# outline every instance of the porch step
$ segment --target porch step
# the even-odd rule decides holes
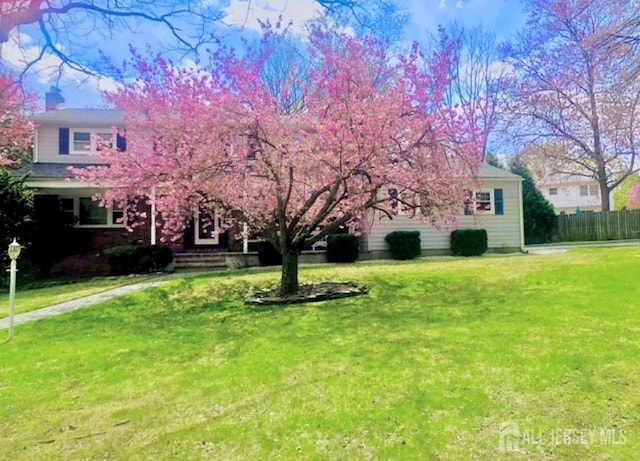
[[[180,271],[209,270],[223,270],[228,269],[225,257],[214,253],[178,253],[174,255],[176,259],[175,270]]]

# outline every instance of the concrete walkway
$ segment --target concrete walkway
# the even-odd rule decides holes
[[[166,283],[169,280],[160,280],[162,281],[142,282],[124,286],[105,291],[92,295],[80,298],[29,312],[18,314],[14,316],[14,326],[33,321],[74,311],[122,296]],[[9,323],[9,317],[0,319],[0,330],[8,329]]]
[[[617,247],[627,247],[640,245],[640,240],[614,240],[610,241],[578,242],[567,242],[526,246],[525,249],[529,254],[540,255],[564,253],[575,248],[594,248]]]

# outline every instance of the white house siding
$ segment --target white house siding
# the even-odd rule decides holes
[[[482,189],[503,189],[504,215],[461,215],[457,229],[471,228],[486,229],[488,236],[488,248],[498,250],[516,250],[521,248],[520,196],[519,192],[520,180],[487,179]],[[387,218],[375,221],[366,237],[367,250],[372,252],[387,251],[388,247],[384,239],[387,234],[394,231],[420,231],[422,249],[428,252],[432,250],[450,250],[450,233],[457,227],[437,229],[422,222],[418,219],[399,214],[391,220]]]
[[[97,160],[93,155],[71,154],[59,155],[59,129],[63,126],[55,126],[47,125],[41,126],[38,130],[38,141],[37,148],[38,162],[45,163],[57,163],[90,164],[95,164]],[[65,128],[76,129],[103,129],[107,131],[111,130],[111,126],[85,126],[76,123],[71,127],[65,126]]]
[[[123,116],[121,112],[113,110],[75,109],[61,109],[34,115],[32,119],[37,125],[37,137],[34,156],[36,161],[40,163],[95,164],[97,159],[90,155],[68,153],[70,154],[60,155],[59,128],[78,129],[96,129],[111,131],[114,126],[123,126]]]

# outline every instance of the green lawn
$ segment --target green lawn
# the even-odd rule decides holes
[[[249,287],[276,283],[277,272],[252,272],[180,280],[95,307],[17,327],[14,341],[0,345],[0,457],[16,460],[120,459],[124,460],[193,459],[248,460],[276,459],[510,460],[514,459],[637,460],[640,444],[640,247],[578,250],[561,255],[497,257],[303,268],[302,280],[354,280],[371,285],[371,295],[323,303],[274,308],[246,308],[238,299]],[[500,424],[517,424],[518,452],[500,451]]]
[[[29,289],[24,289],[18,288],[16,295],[16,301],[15,310],[16,314],[23,313],[105,291],[111,289],[130,284],[149,280],[155,276],[139,275],[131,276],[97,278],[73,283],[58,284],[46,287]],[[9,313],[9,292],[0,292],[0,318],[8,317]]]

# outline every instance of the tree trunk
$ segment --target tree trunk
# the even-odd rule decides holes
[[[282,258],[281,289],[281,295],[284,296],[295,294],[299,292],[298,267],[298,252],[295,250],[290,250],[288,251],[283,251]]]
[[[602,176],[600,176],[599,185],[600,189],[601,203],[601,211],[605,212],[610,210],[610,190],[607,184],[607,180],[606,176]],[[606,175],[606,172],[601,172]]]

